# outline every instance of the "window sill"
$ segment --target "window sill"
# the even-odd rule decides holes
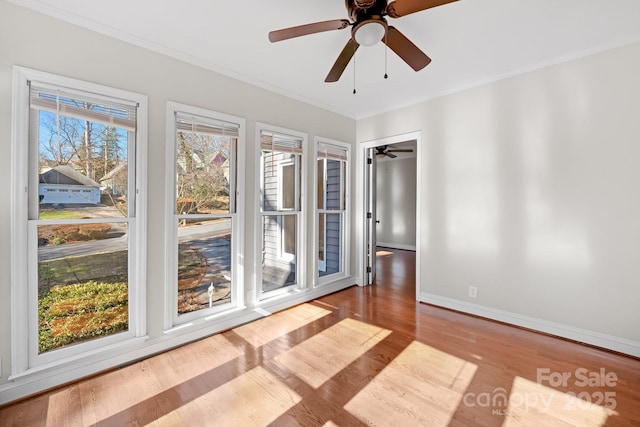
[[[91,365],[97,360],[102,360],[124,351],[128,351],[138,346],[148,340],[149,336],[138,337],[130,338],[123,341],[72,356],[67,357],[56,361],[32,367],[24,371],[9,376],[8,381],[14,381],[39,375],[46,376],[50,376],[57,372],[62,373],[71,370],[77,369],[79,365]]]
[[[227,322],[228,321],[246,315],[247,307],[235,307],[235,308],[219,312],[181,323],[176,324],[162,332],[166,335],[171,335],[178,332],[182,333],[186,330],[196,330],[212,324],[219,320]]]

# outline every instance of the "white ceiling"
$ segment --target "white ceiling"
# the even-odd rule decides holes
[[[640,40],[640,0],[463,0],[389,21],[432,58],[433,62],[423,70],[415,73],[389,50],[388,55],[388,80],[383,80],[385,50],[383,44],[358,50],[355,76],[357,95],[353,95],[354,75],[353,60],[338,83],[323,83],[326,75],[350,36],[348,29],[311,35],[272,44],[267,39],[268,31],[325,20],[346,18],[345,2],[341,0],[306,1],[300,0],[181,0],[111,0],[107,3],[84,0],[6,0],[114,37],[236,78],[353,118],[365,117],[512,75]]]

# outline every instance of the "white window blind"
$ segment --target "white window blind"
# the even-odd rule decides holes
[[[197,115],[180,112],[176,112],[176,126],[178,131],[190,132],[207,135],[220,136],[227,136],[237,138],[239,135],[240,124],[223,121]]]
[[[303,140],[293,136],[262,131],[260,137],[261,149],[267,151],[273,151],[297,154],[303,154],[302,144]]]
[[[330,144],[320,142],[317,144],[318,148],[317,158],[322,159],[327,159],[343,161],[347,161],[347,149]]]
[[[85,120],[130,131],[136,131],[136,116],[137,104],[120,100],[99,96],[87,96],[62,87],[57,87],[40,84],[36,82],[30,82],[30,105],[32,109],[45,111],[82,120]]]

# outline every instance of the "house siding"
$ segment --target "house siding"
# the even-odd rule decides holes
[[[325,274],[330,274],[338,272],[342,270],[341,260],[342,256],[341,239],[342,239],[341,220],[341,213],[326,213],[326,229],[325,233],[326,245],[325,257],[326,265],[326,269]],[[327,160],[326,175],[326,209],[331,210],[335,209],[337,210],[341,209],[341,176],[342,162],[333,160]]]

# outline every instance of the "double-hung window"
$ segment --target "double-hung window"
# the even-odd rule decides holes
[[[94,353],[113,343],[145,335],[145,204],[144,200],[146,105],[146,96],[17,67],[14,73],[15,107],[13,164],[14,168],[13,241],[17,268],[13,280],[14,303],[12,324],[14,373],[88,352]]]
[[[301,281],[303,257],[301,255],[301,232],[303,224],[302,175],[303,147],[306,136],[294,131],[259,125],[258,129],[260,148],[260,234],[261,238],[259,255],[261,264],[260,275],[259,298],[261,298],[298,287]]]
[[[329,142],[322,140],[316,140],[317,165],[316,188],[316,224],[317,258],[318,276],[322,278],[332,275],[345,273],[346,241],[347,232],[346,227],[346,219],[348,218],[347,185],[349,150],[349,145],[335,141]]]
[[[241,252],[240,223],[239,217],[238,150],[244,130],[244,119],[195,107],[170,102],[167,108],[168,138],[167,166],[168,176],[167,181],[169,210],[168,239],[167,247],[170,248],[167,267],[167,305],[165,324],[166,329],[185,322],[226,311],[242,304],[240,261]]]

